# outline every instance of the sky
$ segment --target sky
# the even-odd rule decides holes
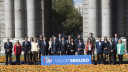
[[[74,0],[75,4],[82,4],[82,1],[84,0]]]

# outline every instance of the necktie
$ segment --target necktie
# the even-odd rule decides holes
[[[9,42],[7,44],[9,47]]]

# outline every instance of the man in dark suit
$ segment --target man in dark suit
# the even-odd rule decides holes
[[[53,55],[57,55],[58,52],[59,54],[58,47],[59,45],[57,39],[56,41],[56,37],[55,36],[51,46],[51,52]]]
[[[75,41],[76,45],[77,44],[79,43],[79,39],[81,39],[81,42],[83,42],[83,38],[82,40],[80,33]]]
[[[58,36],[57,41],[59,46],[60,46],[62,39],[62,38],[61,34],[58,34]],[[60,47],[57,48],[60,49]],[[58,54],[59,54],[59,53],[58,52]]]
[[[9,38],[7,38],[7,42],[4,43],[4,46],[6,58],[6,63],[4,64],[8,65],[8,56],[10,60],[9,59],[11,65],[12,63],[12,50],[13,46],[12,41],[11,43]]]
[[[67,48],[67,44],[64,38],[65,37],[63,37],[61,42],[59,46],[59,49],[58,49],[60,53],[60,55],[66,55]]]
[[[116,47],[118,43],[119,38],[117,34],[115,34],[115,38],[114,36],[113,41],[115,45],[115,49],[117,49],[117,47]],[[114,61],[116,61],[116,55],[117,51],[115,50],[113,53],[114,59],[115,57]]]
[[[81,39],[78,40],[77,49],[78,55],[84,55],[84,50],[85,46],[83,42],[82,43]]]
[[[49,44],[45,36],[43,39],[43,40],[45,51],[45,55],[48,55],[48,50]]]
[[[96,43],[97,55],[97,61],[99,65],[100,63],[100,59],[103,63],[103,54],[104,44],[101,40],[101,37],[97,38],[100,40],[97,42]],[[101,59],[99,58],[101,55]]]
[[[112,39],[112,38],[111,36],[109,40],[111,41],[109,41],[107,46],[108,48],[109,60],[109,64],[111,64],[111,57],[113,60],[113,64],[115,64],[115,56],[114,56],[116,49],[115,44]]]
[[[26,65],[26,57],[28,60],[28,65],[29,63],[29,54],[31,50],[31,45],[29,41],[28,42],[28,37],[25,37],[25,40],[22,45],[23,50],[24,54],[24,61]]]

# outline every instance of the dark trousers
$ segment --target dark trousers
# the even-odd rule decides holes
[[[119,64],[123,64],[123,55],[118,55],[119,60]]]
[[[33,51],[33,57],[34,65],[37,65],[38,59],[38,52],[37,51]]]
[[[33,55],[31,51],[29,55],[31,61],[32,61],[32,57]]]
[[[87,55],[92,55],[92,51],[87,51]]]
[[[78,55],[84,55],[84,51],[82,50],[80,51],[78,51]]]
[[[6,55],[6,65],[8,65],[8,58],[9,56],[9,61],[11,65],[12,63],[12,55],[13,54],[9,53],[7,54]]]
[[[113,58],[112,53],[109,53],[109,64],[111,64]],[[114,60],[113,63],[115,62]]]
[[[39,61],[41,58],[41,51],[39,51]]]
[[[16,65],[20,65],[20,55],[16,55]]]
[[[51,55],[51,49],[48,50],[48,55]]]
[[[26,61],[26,57],[28,60],[28,64],[29,62],[29,54],[28,53],[24,53],[24,59],[25,65],[27,63]]]
[[[97,63],[100,64],[101,60],[103,63],[103,53],[97,53]]]

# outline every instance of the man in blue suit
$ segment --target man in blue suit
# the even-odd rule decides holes
[[[77,49],[78,55],[84,55],[84,50],[85,46],[83,42],[82,43],[81,39],[78,40]]]
[[[101,60],[103,63],[103,54],[104,44],[101,40],[101,37],[97,38],[100,40],[97,42],[96,43],[97,55],[97,60],[98,64],[100,64],[100,60],[99,56],[101,56]]]
[[[59,49],[58,49],[60,53],[60,55],[66,55],[67,48],[67,44],[63,36],[62,39],[62,40],[60,44],[59,45]]]
[[[31,50],[31,45],[29,41],[28,42],[28,37],[25,37],[25,40],[22,45],[23,50],[24,54],[24,61],[26,65],[26,57],[28,60],[28,65],[29,63],[29,54]]]
[[[115,43],[115,48],[113,49],[117,49],[117,47],[116,47],[118,43],[119,38],[117,34],[115,34],[115,37],[113,39],[114,45]],[[117,50],[114,50],[113,53],[114,61],[116,61],[116,55],[117,51],[116,53]]]
[[[51,52],[53,55],[57,55],[58,51],[58,47],[59,45],[56,39],[56,38],[55,36],[51,46]]]

